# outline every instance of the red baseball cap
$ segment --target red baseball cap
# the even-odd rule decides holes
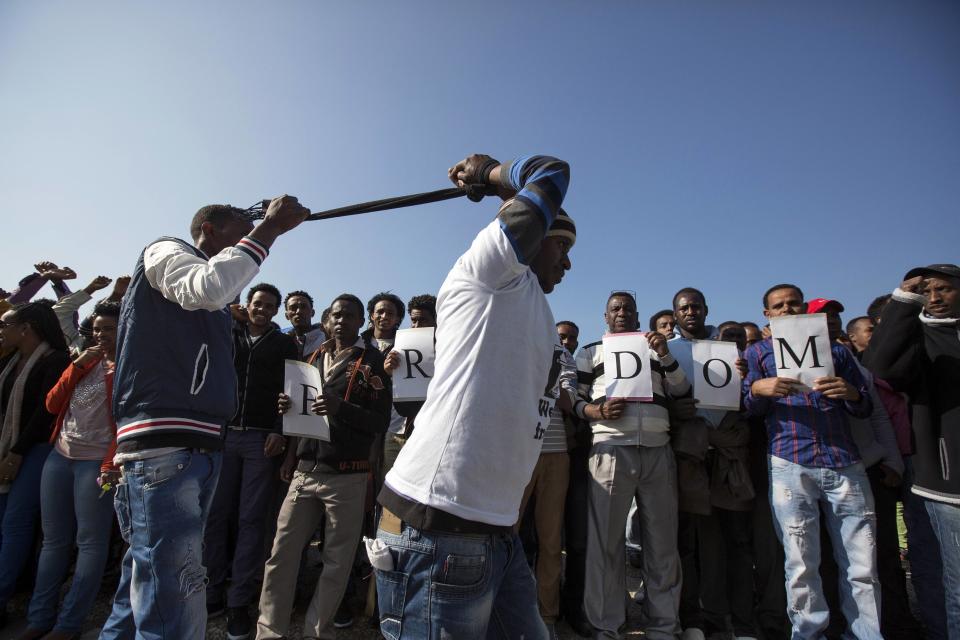
[[[817,298],[807,302],[807,313],[810,314],[824,312],[828,306],[833,305],[838,312],[844,312],[844,307],[840,302],[835,300],[822,298]]]

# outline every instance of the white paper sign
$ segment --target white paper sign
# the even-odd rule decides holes
[[[319,370],[313,366],[300,361],[286,359],[285,364],[284,393],[291,398],[292,407],[283,417],[283,434],[288,435],[306,437],[330,441],[330,429],[327,417],[314,414],[310,408],[315,398],[322,393],[322,380]]]
[[[417,401],[426,399],[428,385],[434,374],[435,354],[434,335],[435,329],[431,327],[397,330],[393,349],[400,354],[400,366],[393,371],[393,401]]]
[[[783,316],[770,319],[772,342],[778,377],[793,378],[810,388],[816,378],[834,375],[834,368],[826,318],[826,314],[809,314],[805,315]]]
[[[622,398],[638,401],[649,401],[653,399],[649,346],[645,334],[638,332],[621,333],[604,335],[602,340],[604,351],[604,374],[607,383],[605,393],[607,398]]]
[[[692,349],[694,398],[699,400],[698,408],[738,410],[740,406],[741,386],[741,378],[735,362],[741,357],[736,343],[713,340],[693,340]]]

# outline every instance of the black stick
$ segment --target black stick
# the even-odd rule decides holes
[[[305,220],[322,220],[378,211],[382,211],[438,202],[464,196],[469,197],[472,201],[479,202],[485,194],[473,185],[465,189],[455,187],[417,194],[392,197],[374,201],[356,204],[310,214]],[[251,220],[263,219],[271,200],[264,200],[246,209]]]

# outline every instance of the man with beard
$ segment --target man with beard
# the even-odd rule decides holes
[[[916,446],[913,458],[915,477],[912,491],[924,499],[933,529],[940,542],[948,633],[950,637],[960,637],[960,493],[960,475],[955,470],[960,463],[960,358],[960,267],[952,264],[935,264],[909,270],[884,309],[864,358],[866,365],[878,376],[909,395],[912,407],[912,423]]]

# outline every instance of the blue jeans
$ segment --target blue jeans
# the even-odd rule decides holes
[[[376,571],[381,633],[389,639],[455,638],[459,640],[490,639],[544,640],[547,636],[546,628],[539,614],[535,581],[527,564],[520,539],[516,534],[493,534],[483,535],[438,533],[418,530],[405,524],[399,535],[379,529],[376,537],[390,547],[394,563],[394,571]]]
[[[960,638],[960,506],[926,499],[926,508],[934,531],[940,543],[940,551],[942,559],[944,592],[946,604],[946,619],[949,638]]]
[[[123,463],[123,479],[116,488],[115,507],[122,535],[130,546],[123,559],[121,577],[111,613],[100,634],[100,640],[126,639],[157,640],[174,638],[188,640],[204,638],[206,623],[206,572],[202,562],[203,529],[217,483],[221,460],[220,452],[184,449],[162,456]]]
[[[0,494],[0,577],[0,607],[4,607],[13,594],[19,577],[27,562],[32,556],[36,518],[40,508],[40,481],[44,463],[52,447],[47,444],[37,444],[32,447],[23,458],[19,471],[10,488],[9,493]]]
[[[102,495],[96,482],[100,472],[101,460],[70,460],[54,450],[46,460],[41,481],[43,543],[34,591],[29,605],[28,620],[30,628],[41,630],[52,629],[70,634],[79,633],[97,595],[108,552],[113,512],[111,495]],[[78,550],[72,583],[58,617],[57,608],[61,588],[70,565],[74,543]]]
[[[788,603],[788,616],[793,627],[792,638],[818,638],[829,623],[829,612],[819,573],[820,555],[820,501],[825,505],[826,528],[832,542],[840,575],[841,609],[849,624],[847,633],[861,640],[881,640],[879,613],[880,592],[875,555],[875,535],[876,519],[872,494],[864,466],[860,463],[837,469],[803,466],[769,455],[770,499],[774,515],[774,523],[785,552],[785,579]]]
[[[907,528],[907,534],[911,580],[916,596],[916,603],[921,623],[923,624],[927,640],[947,640],[947,632],[943,576],[941,561],[940,544],[932,527],[930,516],[927,511],[925,499],[911,492],[914,475],[911,455],[904,458],[905,470],[902,495],[903,505],[903,518]]]

